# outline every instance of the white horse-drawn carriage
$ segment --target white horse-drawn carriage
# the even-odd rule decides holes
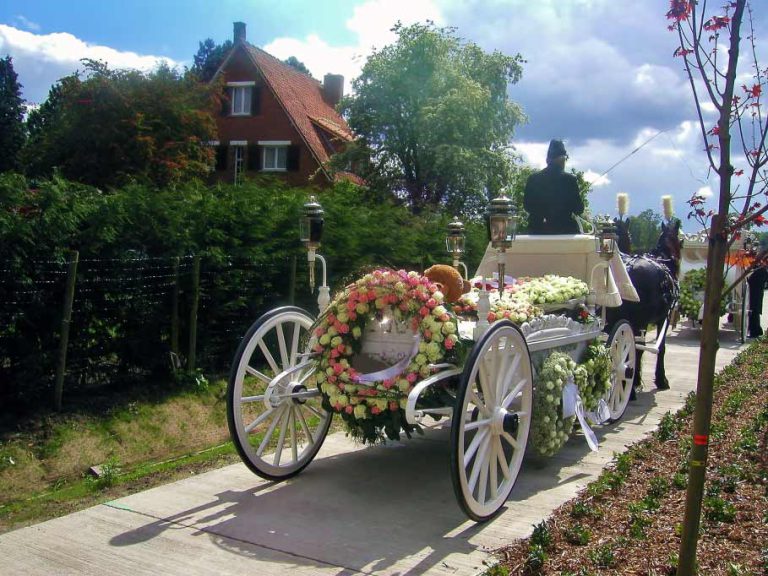
[[[519,472],[531,433],[542,454],[558,449],[577,418],[593,450],[597,444],[589,426],[615,421],[623,415],[629,399],[635,370],[635,337],[627,321],[618,321],[609,335],[604,332],[606,308],[636,295],[615,247],[615,235],[607,226],[594,235],[515,236],[509,199],[495,199],[490,218],[491,244],[478,270],[479,287],[461,298],[472,306],[471,318],[455,316],[443,301],[445,289],[420,274],[389,270],[371,272],[330,301],[323,258],[316,252],[322,227],[322,210],[314,200],[306,205],[301,236],[308,248],[310,267],[320,260],[323,279],[318,300],[321,313],[319,319],[296,307],[276,308],[257,320],[245,336],[234,359],[228,390],[228,419],[233,441],[247,467],[266,479],[281,480],[299,473],[317,455],[336,413],[351,427],[353,434],[365,440],[412,431],[428,421],[450,418],[451,470],[457,501],[469,517],[480,522],[493,516],[508,498]],[[538,313],[512,315],[500,304],[535,285],[522,281],[488,290],[488,285],[504,278],[507,270],[519,278],[558,274],[572,277],[560,301],[547,301],[548,286],[531,296]],[[448,239],[456,267],[464,245],[460,227],[454,226]],[[601,353],[605,363],[602,377],[597,370]]]

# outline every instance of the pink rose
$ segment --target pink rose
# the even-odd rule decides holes
[[[429,298],[426,303],[426,306],[430,308],[435,308],[437,305],[437,303],[435,299],[433,298]]]
[[[381,409],[377,406],[374,406],[370,408],[372,414],[375,415],[381,413]]]
[[[412,372],[408,374],[407,374],[406,378],[408,382],[412,384],[416,381],[417,377],[417,373],[413,372]]]
[[[429,315],[430,313],[429,309],[425,306],[424,306],[420,308],[419,313],[422,317],[425,317]]]
[[[393,380],[389,379],[387,379],[382,382],[383,387],[388,390],[391,388],[393,384]]]
[[[335,359],[336,358],[340,355],[339,354],[338,350],[334,349],[330,351],[330,357]]]
[[[450,317],[446,312],[439,317],[439,320],[442,322],[448,322],[450,319]]]
[[[345,412],[348,414],[352,414],[354,410],[354,406],[350,405],[347,405],[345,408]]]
[[[431,339],[432,334],[430,330],[424,330],[424,338],[427,339]]]
[[[454,345],[454,343],[452,340],[448,339],[447,338],[444,342],[444,344],[445,348],[449,350],[453,349]]]
[[[348,333],[350,329],[348,324],[342,324],[336,329],[342,334],[346,334]]]
[[[325,332],[325,330],[323,326],[319,327],[315,330],[315,335],[318,337],[322,336]]]

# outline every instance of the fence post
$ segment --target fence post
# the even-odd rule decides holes
[[[180,258],[176,256],[173,260],[173,270],[174,284],[172,298],[171,323],[170,344],[171,351],[178,356],[179,350],[179,301],[180,291],[179,278]]]
[[[79,257],[79,251],[70,251],[69,256],[63,310],[61,325],[58,358],[54,388],[54,396],[53,401],[55,410],[60,411],[62,407],[63,386],[66,369],[66,361],[72,310],[75,290],[76,276]]]
[[[187,365],[188,371],[193,371],[196,366],[196,351],[197,329],[197,321],[200,291],[200,266],[201,260],[199,254],[193,257],[192,284],[192,301],[190,313],[189,340],[189,347]]]
[[[295,305],[296,278],[297,278],[297,258],[295,254],[291,258],[288,292],[288,299],[290,304]]]

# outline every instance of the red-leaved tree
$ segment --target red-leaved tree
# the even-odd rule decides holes
[[[671,0],[667,16],[671,22],[669,29],[677,33],[680,42],[674,54],[683,62],[695,103],[706,155],[712,170],[720,179],[717,209],[705,210],[704,198],[695,194],[690,200],[691,213],[708,231],[707,281],[704,304],[692,446],[689,459],[689,480],[677,575],[695,574],[695,561],[708,448],[721,301],[734,286],[724,286],[724,266],[729,249],[750,227],[763,224],[768,186],[766,138],[768,134],[768,116],[763,112],[761,100],[768,70],[760,67],[758,50],[754,35],[753,15],[749,0],[709,3],[705,0]],[[712,105],[718,117],[714,123],[707,117]],[[766,254],[758,254],[755,263],[763,261]]]

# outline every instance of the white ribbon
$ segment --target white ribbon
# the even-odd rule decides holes
[[[593,451],[598,451],[598,442],[595,434],[588,424],[587,419],[588,415],[585,410],[576,385],[571,377],[563,388],[562,407],[563,419],[570,417],[575,415],[578,419],[589,447]],[[601,410],[600,404],[598,407],[598,414]],[[603,403],[607,410],[607,405]]]
[[[365,374],[359,374],[357,379],[358,383],[366,384],[370,384],[394,378],[404,371],[419,351],[420,336],[416,333],[413,337],[413,345],[409,354],[394,365],[385,369]]]

